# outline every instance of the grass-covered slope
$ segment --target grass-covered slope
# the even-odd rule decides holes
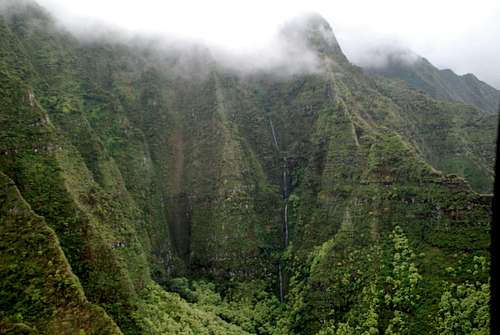
[[[33,212],[11,179],[0,172],[0,233],[1,239],[0,250],[2,257],[0,264],[0,303],[0,334],[123,334],[118,327],[102,308],[90,303],[87,299],[77,277],[72,273],[71,268],[61,248],[57,237],[53,230],[49,228],[44,219]],[[201,299],[221,299],[208,288],[199,293],[200,306],[188,303],[176,293],[167,293],[159,286],[151,283],[142,291],[137,312],[142,334],[249,334],[236,325],[231,325],[219,318],[212,308],[204,306],[207,302]]]
[[[471,73],[464,75],[457,75],[451,69],[439,70],[426,59],[418,56],[410,56],[403,54],[394,53],[387,55],[387,62],[384,66],[372,68],[368,68],[369,72],[376,73],[387,77],[404,81],[412,88],[422,91],[436,99],[455,102],[460,102],[465,104],[474,106],[483,111],[489,114],[496,114],[498,110],[498,104],[500,93],[497,89],[481,81]]]
[[[451,103],[430,99],[422,94],[390,81],[380,79],[377,85],[380,90],[387,96],[400,108],[402,116],[406,119],[406,128],[399,131],[412,140],[419,153],[435,168],[448,173],[453,173],[466,178],[474,190],[484,193],[491,193],[494,174],[494,160],[495,136],[498,113],[486,115],[479,110],[463,104]]]
[[[0,252],[2,256],[0,263],[0,334],[123,334],[101,307],[89,303],[78,279],[74,274],[61,248],[56,234],[47,224],[43,218],[34,213],[22,196],[12,180],[0,172]]]

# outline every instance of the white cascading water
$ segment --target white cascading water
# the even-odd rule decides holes
[[[286,249],[288,246],[288,200],[289,196],[288,185],[288,164],[287,159],[285,156],[283,159],[283,200],[284,204],[283,213],[283,232],[284,248]]]
[[[282,228],[283,236],[283,249],[287,249],[289,242],[288,219],[288,200],[289,196],[288,183],[288,163],[287,158],[284,154],[283,158],[283,163],[282,174],[283,178],[282,185],[283,207],[283,230]],[[285,289],[284,277],[282,267],[282,262],[280,261],[278,265],[278,269],[280,300],[281,303],[284,303]],[[274,126],[271,119],[269,117],[269,123],[273,137],[274,145],[278,155],[282,155],[281,151],[279,147]]]

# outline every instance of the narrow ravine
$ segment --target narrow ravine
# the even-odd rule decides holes
[[[278,143],[275,129],[271,118],[269,118],[269,123],[271,130],[274,142],[274,146],[279,157],[283,161],[282,168],[282,196],[283,200],[282,219],[282,237],[283,243],[282,247],[283,251],[288,247],[289,241],[288,213],[288,202],[290,190],[289,187],[289,177],[288,158],[286,154],[280,150]],[[278,276],[279,286],[280,302],[284,304],[285,292],[285,275],[283,271],[283,265],[280,259],[278,266]]]

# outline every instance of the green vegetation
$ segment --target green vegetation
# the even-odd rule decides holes
[[[490,319],[489,312],[490,290],[489,279],[486,283],[484,279],[489,277],[489,265],[485,257],[475,256],[473,262],[473,269],[466,270],[475,277],[473,282],[466,281],[464,284],[458,284],[451,282],[444,282],[445,290],[441,298],[439,305],[439,311],[437,331],[443,334],[489,334],[489,325]],[[453,277],[455,271],[452,267],[447,269]]]
[[[44,219],[34,213],[12,181],[0,171],[0,250],[2,257],[0,263],[0,334],[34,334],[43,333],[66,334],[84,333],[93,334],[123,334],[103,309],[88,302],[77,277],[72,272],[54,231],[48,227]]]
[[[451,69],[439,70],[426,59],[416,55],[394,52],[391,54],[387,55],[387,64],[383,67],[369,69],[369,72],[376,73],[387,77],[401,80],[413,88],[422,91],[436,99],[463,103],[474,106],[489,114],[496,114],[498,110],[498,101],[500,92],[496,89],[481,81],[470,73],[461,76],[456,74]]]
[[[41,7],[27,1],[12,5],[0,18],[0,334],[428,334],[486,334],[488,328],[490,199],[492,185],[496,118],[470,106],[433,99],[392,80],[370,76],[348,63],[325,20],[315,15],[293,36],[306,40],[318,55],[322,71],[278,76],[266,71],[246,76],[235,75],[202,51],[158,50],[148,43],[131,45],[103,40],[83,42],[59,29]],[[283,250],[283,191],[288,189],[289,246]],[[286,303],[279,303],[278,263],[282,268]]]

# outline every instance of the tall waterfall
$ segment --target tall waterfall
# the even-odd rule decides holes
[[[271,118],[269,118],[269,123],[271,130],[273,138],[274,146],[278,155],[283,161],[282,168],[282,196],[283,200],[282,221],[282,228],[283,250],[287,249],[289,242],[288,215],[289,182],[288,159],[286,154],[282,153],[279,147],[278,143],[275,129]],[[281,259],[278,265],[279,292],[280,294],[280,302],[284,304],[285,292],[285,276],[283,272],[283,265]]]

